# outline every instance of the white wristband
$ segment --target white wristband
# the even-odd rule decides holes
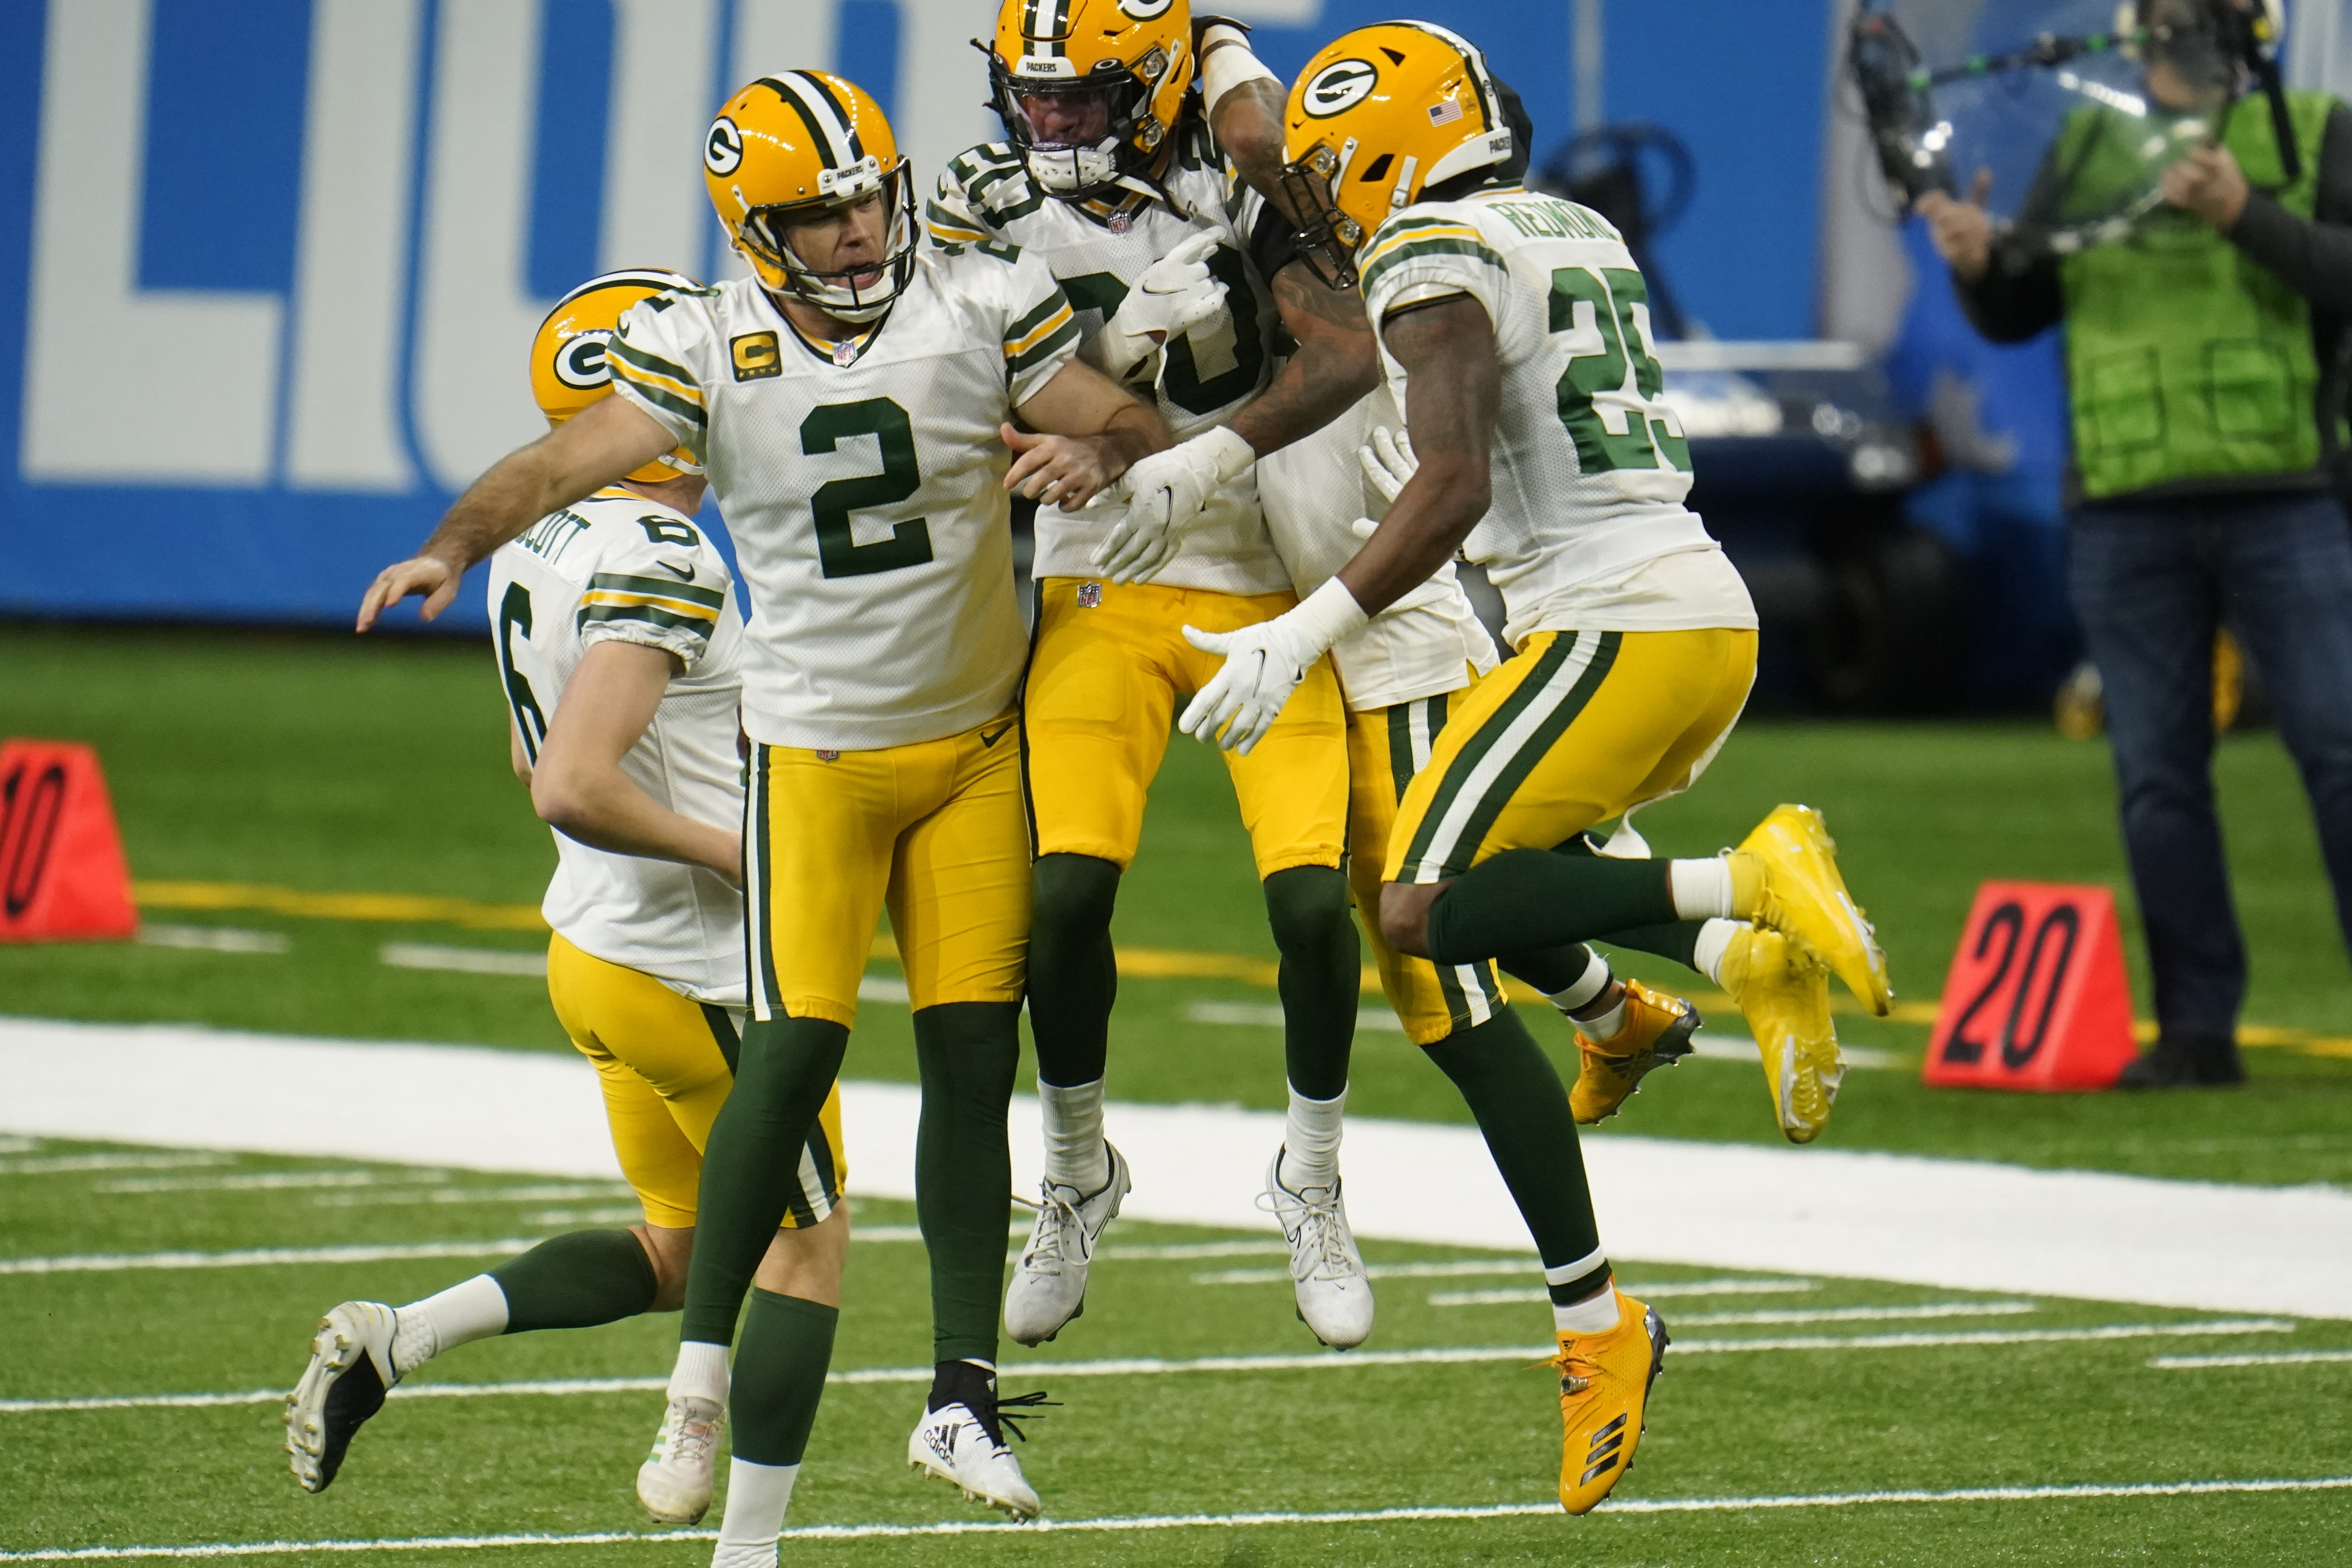
[[[1281,87],[1281,79],[1254,55],[1241,29],[1222,24],[1208,26],[1202,38],[1201,82],[1203,105],[1212,110],[1227,92],[1253,79],[1266,79]],[[1222,41],[1237,47],[1212,47]]]
[[[1347,586],[1336,576],[1328,580],[1291,612],[1300,628],[1314,640],[1318,655],[1363,627],[1370,619]]]

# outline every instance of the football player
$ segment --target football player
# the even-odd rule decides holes
[[[542,513],[681,444],[704,464],[733,534],[749,594],[742,720],[751,744],[745,845],[751,1009],[731,1093],[706,1148],[699,1222],[666,1434],[693,1401],[730,1404],[734,1460],[716,1563],[771,1564],[834,1340],[832,1308],[754,1289],[730,1391],[728,1349],[743,1300],[843,1058],[873,929],[887,906],[909,987],[925,1098],[917,1151],[918,1208],[930,1254],[937,1374],[908,1460],[1020,1516],[1039,1505],[1003,1441],[993,1373],[1010,1168],[1004,1119],[1016,1064],[1029,916],[1028,846],[1013,731],[1025,640],[1013,592],[1008,489],[1076,507],[1168,436],[1159,416],[1075,357],[1079,334],[1070,303],[1042,261],[999,244],[923,247],[908,165],[873,98],[840,77],[793,70],[761,79],[728,100],[705,142],[707,186],[751,278],[651,299],[625,315],[607,351],[620,394],[494,467],[453,508],[421,556],[380,576],[362,615],[415,591],[437,609],[464,565]],[[658,1445],[640,1478],[641,1500],[708,1500],[709,1457]]]
[[[285,1415],[290,1468],[308,1491],[331,1484],[358,1426],[379,1410],[390,1387],[432,1356],[487,1335],[593,1325],[681,1305],[694,1233],[701,1152],[731,1082],[748,997],[743,966],[740,835],[743,793],[736,742],[742,631],[725,561],[691,520],[706,486],[698,464],[680,447],[542,520],[492,557],[488,604],[515,771],[554,833],[559,862],[542,907],[550,928],[549,989],[558,1019],[599,1075],[616,1156],[646,1214],[643,1225],[557,1236],[495,1269],[402,1307],[347,1300],[326,1314]],[[622,312],[640,300],[698,284],[674,272],[619,271],[591,279],[557,303],[530,345],[532,389],[552,427],[610,394],[605,348]],[[849,1211],[838,1202],[845,1172],[836,1091],[809,1138],[782,1225],[758,1275],[763,1289],[836,1307]],[[677,1444],[714,1442],[720,1411],[714,1404],[670,1436]]]
[[[1202,636],[1226,658],[1183,717],[1186,731],[1242,750],[1265,733],[1307,667],[1467,545],[1503,591],[1513,656],[1459,706],[1405,791],[1389,844],[1379,917],[1391,946],[1447,965],[1497,958],[1523,975],[1578,953],[1585,939],[1715,920],[1747,922],[1817,953],[1877,1011],[1887,1005],[1884,958],[1845,891],[1815,813],[1780,807],[1737,850],[1713,859],[1661,861],[1556,853],[1592,826],[1689,784],[1728,734],[1754,679],[1755,618],[1741,581],[1684,502],[1689,487],[1688,454],[1661,391],[1641,279],[1617,234],[1594,215],[1507,181],[1515,144],[1481,54],[1459,36],[1424,24],[1388,24],[1347,34],[1313,58],[1288,97],[1283,182],[1306,260],[1333,287],[1357,286],[1420,464],[1355,559],[1296,609],[1244,631]],[[1562,1507],[1582,1513],[1606,1496],[1633,1458],[1667,1337],[1656,1312],[1616,1289],[1594,1221],[1568,1098],[1539,1052],[1497,1042],[1462,1087],[1539,1247],[1554,1305],[1563,1424]],[[1606,1042],[1650,1005],[1630,990],[1588,1032]]]
[[[1186,0],[1002,0],[989,59],[992,98],[1007,136],[952,159],[927,214],[932,238],[950,247],[1011,241],[1048,261],[1084,322],[1086,355],[1118,379],[1150,383],[1159,409],[1178,435],[1217,432],[1187,476],[1201,490],[1200,520],[1177,548],[1151,561],[1103,554],[1100,521],[1040,511],[1035,543],[1036,617],[1021,732],[1035,841],[1035,914],[1029,1002],[1046,1151],[1039,1214],[1006,1294],[1006,1329],[1024,1344],[1051,1340],[1082,1308],[1091,1254],[1129,1186],[1126,1163],[1103,1136],[1104,1070],[1117,975],[1109,926],[1121,878],[1138,848],[1148,790],[1163,757],[1178,694],[1199,690],[1214,668],[1181,633],[1186,622],[1224,629],[1261,621],[1296,603],[1290,574],[1274,547],[1248,468],[1255,454],[1218,426],[1268,383],[1276,323],[1264,285],[1247,268],[1238,193],[1194,94],[1193,23]],[[1337,1163],[1361,966],[1342,865],[1348,799],[1345,711],[1328,664],[1306,670],[1297,700],[1251,755],[1228,759],[1281,962],[1289,1114],[1265,1182],[1271,1205],[1291,1238],[1298,1314],[1326,1344],[1359,1344],[1371,1328],[1371,1290],[1346,1223]]]
[[[1252,258],[1268,279],[1296,350],[1265,393],[1234,416],[1230,427],[1261,455],[1259,482],[1278,548],[1294,566],[1299,593],[1309,595],[1344,561],[1412,472],[1412,443],[1380,411],[1381,359],[1356,287],[1331,288],[1301,260],[1279,175],[1283,100],[1273,76],[1249,56],[1238,29],[1223,24],[1203,37],[1204,71],[1234,83],[1213,105],[1230,146],[1274,148],[1271,160],[1236,155],[1266,197],[1252,234]],[[1823,1129],[1843,1071],[1827,1002],[1827,980],[1814,954],[1742,921],[1675,923],[1606,934],[1609,942],[1658,952],[1700,971],[1734,995],[1758,1041],[1778,1122],[1790,1142],[1810,1142]],[[1367,665],[1392,673],[1398,656],[1385,648],[1376,663],[1360,646],[1403,643],[1441,658],[1447,640],[1426,613],[1441,605],[1451,566],[1330,649],[1351,710],[1351,877],[1361,909],[1376,910],[1386,835],[1409,772],[1426,762],[1428,742],[1448,716],[1444,705],[1377,707],[1360,697],[1368,681],[1349,673]],[[1582,1068],[1570,1096],[1576,1120],[1589,1124],[1612,1116],[1652,1068],[1678,1061],[1701,1020],[1685,1002],[1615,978],[1600,955],[1580,943],[1562,951],[1511,954],[1516,974],[1539,988],[1577,1026]],[[1473,966],[1430,967],[1397,954],[1373,935],[1385,987],[1412,1036],[1443,1065],[1457,1053],[1434,1042],[1486,1025],[1502,994]],[[1529,124],[1515,91],[1490,75],[1497,118],[1515,147],[1487,183],[1513,186],[1524,172]],[[1140,529],[1143,549],[1165,548],[1150,536],[1190,526],[1183,507],[1132,508],[1113,530],[1114,544]],[[1138,463],[1124,484],[1147,492],[1163,472],[1181,472],[1189,457],[1183,445]],[[1649,853],[1627,817],[1609,850],[1621,858]],[[1358,457],[1376,503],[1360,519],[1350,512]],[[1380,777],[1384,755],[1401,771],[1385,790]],[[1436,687],[1438,669],[1425,663],[1415,673]],[[1592,847],[1580,837],[1560,847],[1576,854]]]

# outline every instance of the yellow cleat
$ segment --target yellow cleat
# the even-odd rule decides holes
[[[1684,1000],[1655,992],[1637,982],[1626,981],[1625,1021],[1615,1034],[1597,1044],[1579,1029],[1577,1038],[1581,1068],[1570,1095],[1571,1112],[1578,1123],[1591,1124],[1614,1115],[1646,1074],[1659,1067],[1674,1065],[1691,1051],[1690,1037],[1702,1022],[1695,1008]]]
[[[1601,1501],[1632,1465],[1646,1423],[1646,1402],[1671,1340],[1656,1310],[1617,1290],[1618,1326],[1600,1334],[1559,1337],[1559,1352],[1549,1364],[1560,1372],[1560,1402],[1564,1432],[1559,1497],[1564,1511],[1582,1515]]]
[[[1775,807],[1728,858],[1734,886],[1734,918],[1775,929],[1814,952],[1872,1013],[1884,1017],[1892,1010],[1893,996],[1885,957],[1872,928],[1852,899],[1835,863],[1835,847],[1819,811],[1796,804]]]
[[[1827,1123],[1844,1070],[1830,1013],[1827,973],[1818,958],[1770,928],[1745,927],[1734,935],[1726,948],[1721,966],[1721,984],[1738,1005],[1758,1044],[1780,1127],[1791,1143],[1807,1143],[1817,1138]]]

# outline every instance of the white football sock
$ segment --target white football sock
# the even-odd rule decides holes
[[[1608,963],[1599,952],[1588,948],[1590,961],[1580,977],[1563,990],[1547,994],[1553,1005],[1564,1013],[1573,1013],[1575,1009],[1588,1005],[1605,990],[1612,977]]]
[[[1722,984],[1722,965],[1727,945],[1732,937],[1743,929],[1743,922],[1723,918],[1713,918],[1706,921],[1695,942],[1694,966],[1719,987]]]
[[[1109,1165],[1103,1132],[1103,1079],[1066,1089],[1049,1085],[1041,1079],[1038,1083],[1045,1144],[1045,1176],[1051,1184],[1076,1188],[1082,1195],[1098,1192],[1109,1181]]]
[[[1621,992],[1616,1002],[1603,1010],[1588,1016],[1572,1016],[1585,1037],[1597,1044],[1612,1038],[1624,1026],[1631,992]]]
[[[731,1458],[722,1521],[712,1560],[713,1568],[772,1568],[778,1563],[778,1545],[790,1498],[800,1466],[764,1466],[737,1457]]]
[[[1281,1182],[1294,1192],[1303,1192],[1309,1187],[1331,1187],[1339,1182],[1338,1160],[1347,1094],[1345,1087],[1336,1098],[1326,1100],[1309,1100],[1292,1088],[1289,1094],[1283,1154],[1278,1174]]]
[[[1557,1334],[1590,1335],[1605,1332],[1619,1326],[1621,1313],[1613,1281],[1596,1295],[1582,1301],[1568,1305],[1554,1304],[1552,1308]]]
[[[728,1401],[730,1386],[728,1346],[703,1342],[682,1341],[667,1387],[667,1398],[674,1400],[689,1397],[701,1398],[724,1406]]]
[[[437,1293],[397,1309],[393,1360],[395,1372],[404,1375],[428,1359],[462,1344],[503,1333],[509,1323],[509,1304],[499,1283],[488,1274],[478,1275]]]
[[[1692,920],[1732,916],[1734,891],[1730,865],[1727,858],[1719,857],[1703,859],[1676,859],[1669,862],[1670,892],[1678,920]]]

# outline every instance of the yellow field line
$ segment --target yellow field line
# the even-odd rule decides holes
[[[375,893],[318,893],[269,885],[183,881],[139,881],[132,884],[135,901],[153,909],[264,911],[290,917],[359,921],[450,923],[472,929],[545,931],[538,905],[488,903],[454,897]],[[1278,965],[1270,961],[1234,953],[1149,948],[1120,948],[1116,955],[1120,974],[1134,978],[1226,980],[1271,989],[1277,984]],[[2321,1036],[2305,1029],[2244,1024],[2238,1033],[2241,1047],[2283,1048],[2314,1056],[2352,1060],[2352,1037]],[[1890,1016],[1896,1023],[1931,1026],[1940,1008],[1935,1001],[1897,1002]],[[1717,990],[1685,994],[1703,1012],[1727,1017],[1738,1012],[1733,998]],[[873,957],[895,961],[898,952],[887,932],[875,937]],[[1381,991],[1378,971],[1368,964],[1361,969],[1360,988],[1368,995]],[[1860,1013],[1860,1003],[1840,993],[1832,1008],[1842,1014]],[[2139,1019],[2134,1032],[2144,1043],[2156,1038],[2155,1023]]]

